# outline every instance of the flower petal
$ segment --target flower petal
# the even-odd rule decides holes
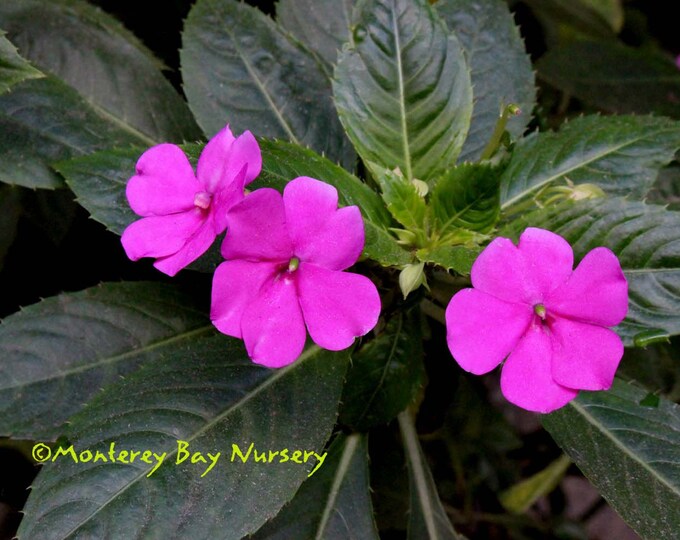
[[[213,277],[212,294],[210,317],[213,323],[220,332],[238,338],[242,338],[241,321],[246,308],[253,302],[266,282],[274,279],[277,269],[277,263],[255,262],[234,260],[224,262],[217,267]]]
[[[206,220],[192,237],[188,239],[184,246],[174,254],[157,259],[154,263],[154,267],[169,276],[173,276],[182,269],[197,259],[209,249],[216,237],[216,235],[211,224]]]
[[[278,279],[270,281],[264,285],[255,299],[245,310],[241,322],[242,335],[249,355],[254,362],[273,368],[285,366],[297,359],[303,350],[306,338],[305,326],[298,298],[294,280],[285,275]]]
[[[546,301],[546,308],[551,312],[567,317],[602,326],[614,326],[620,323],[625,317],[628,307],[628,289],[627,282],[616,255],[608,249],[603,247],[598,247],[589,252],[583,259],[567,282],[553,292]]]
[[[296,249],[302,249],[309,242],[313,240],[318,230],[322,228],[337,212],[338,198],[337,190],[333,186],[309,177],[298,177],[289,182],[284,189],[283,196],[287,220],[289,224],[289,233]]]
[[[259,145],[251,132],[246,131],[236,139],[227,125],[208,142],[200,155],[197,167],[197,176],[204,189],[211,193],[215,193],[232,183],[241,170],[245,167],[245,184],[249,183],[260,174],[262,161]]]
[[[272,188],[262,188],[253,192],[230,210],[228,219],[229,229],[222,246],[221,252],[225,259],[245,259],[257,261],[263,260],[276,261],[288,261],[293,255],[293,248],[288,234],[284,208],[281,194]]]
[[[371,280],[359,274],[331,270],[302,262],[296,273],[300,302],[306,325],[314,342],[327,350],[339,350],[349,347],[357,336],[366,335],[377,323],[381,307],[380,298],[377,289]]]
[[[552,336],[552,377],[560,384],[574,389],[591,390],[605,390],[610,388],[617,368],[624,352],[622,341],[616,333],[606,328],[559,318],[555,318],[550,325]]]
[[[454,358],[466,371],[479,375],[493,370],[511,352],[527,329],[533,317],[533,311],[530,305],[508,303],[486,293],[472,289],[463,289],[454,295],[449,304],[446,311],[447,340],[449,348]]]
[[[133,260],[137,260],[143,257],[163,257],[175,253],[185,245],[188,240],[192,237],[205,221],[204,214],[197,208],[191,211],[163,216],[156,216],[148,217],[135,221],[126,228],[121,238],[122,243],[128,257]]]
[[[479,256],[472,267],[471,277],[474,288],[506,301],[513,302],[523,302],[532,305],[543,302],[550,292],[565,282],[571,274],[573,265],[573,252],[570,245],[561,236],[546,230],[535,228],[528,228],[522,233],[517,247],[507,238],[495,238]]]
[[[562,407],[577,396],[578,391],[560,385],[553,379],[551,369],[551,340],[549,336],[540,324],[532,324],[504,364],[501,374],[501,389],[506,399],[518,406],[531,411],[547,413]]]
[[[215,193],[212,199],[210,210],[213,222],[213,226],[216,234],[221,234],[227,228],[229,211],[235,205],[244,199],[244,184],[246,168],[245,165],[236,176],[232,183]]]
[[[194,194],[202,189],[185,154],[178,146],[171,144],[162,144],[153,147],[142,154],[136,165],[136,175],[129,180],[126,186],[126,193],[129,204],[135,213],[142,216],[164,215],[186,211],[194,207]]]

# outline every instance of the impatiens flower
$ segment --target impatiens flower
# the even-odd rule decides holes
[[[572,248],[561,236],[539,228],[527,228],[516,246],[507,238],[496,238],[479,256],[472,268],[471,277],[473,287],[459,291],[452,299],[446,311],[447,339],[452,355],[464,369],[475,374],[486,374],[506,359],[501,371],[501,390],[508,400],[525,409],[546,413],[561,407],[574,398],[580,390],[604,390],[610,387],[623,352],[622,340],[609,327],[619,324],[625,317],[628,306],[627,283],[617,258],[608,248],[598,247],[589,252],[574,271]]]
[[[149,149],[140,157],[136,165],[136,174],[127,182],[126,193],[130,205],[134,212],[144,218],[129,225],[123,233],[121,241],[128,257],[134,261],[146,256],[156,258],[154,267],[171,276],[195,260],[209,248],[216,236],[226,230],[228,209],[244,198],[244,187],[260,174],[262,162],[259,146],[249,130],[236,139],[227,125],[204,148],[198,160],[196,174],[183,151],[174,144],[160,144]]]
[[[213,278],[211,319],[218,330],[228,335],[243,339],[248,353],[255,362],[271,367],[281,367],[294,361],[302,352],[306,338],[306,327],[313,341],[325,349],[340,350],[349,347],[357,336],[362,336],[371,330],[377,322],[381,306],[377,288],[367,277],[343,271],[355,263],[364,246],[363,221],[358,207],[350,206],[337,209],[338,195],[334,187],[309,177],[299,177],[288,183],[282,195],[274,189],[264,188],[250,194],[230,211],[228,232],[222,246],[222,254],[227,260],[218,267]]]

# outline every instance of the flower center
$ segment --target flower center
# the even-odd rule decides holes
[[[289,272],[293,272],[297,270],[299,266],[300,261],[297,257],[293,257],[289,262],[288,269]]]
[[[194,203],[195,206],[200,208],[204,210],[208,209],[211,203],[212,196],[209,192],[201,191],[195,194]]]
[[[545,320],[546,314],[546,309],[544,305],[540,303],[534,306],[534,310],[535,314],[539,316],[542,320]]]

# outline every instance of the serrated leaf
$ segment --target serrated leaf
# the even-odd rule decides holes
[[[348,436],[339,435],[330,447],[324,464],[313,477],[305,481],[293,500],[273,519],[252,536],[252,540],[333,539],[378,540],[373,514],[369,485],[367,436],[355,433]]]
[[[40,79],[25,81],[15,86],[10,93],[0,96],[0,182],[32,188],[52,189],[63,187],[63,180],[48,167],[51,163],[116,145],[139,144],[140,140],[135,135],[111,122],[96,113],[75,90],[52,76]]]
[[[386,267],[395,266],[400,267],[413,262],[413,254],[407,251],[400,246],[394,236],[383,228],[368,221],[364,221],[365,235],[365,243],[363,252],[363,256],[375,261]]]
[[[22,212],[22,195],[19,189],[15,187],[6,185],[0,185],[0,271],[2,271],[6,254],[14,241],[16,235],[19,218]]]
[[[425,376],[419,314],[413,310],[407,313],[400,311],[389,320],[384,330],[374,339],[368,342],[357,352],[353,354],[352,363],[347,375],[347,382],[343,390],[342,407],[339,421],[359,431],[366,431],[374,426],[388,423],[412,403],[424,383]]]
[[[156,537],[240,539],[256,530],[288,501],[318,462],[311,452],[321,453],[335,421],[348,352],[333,353],[314,346],[308,349],[291,365],[276,371],[251,363],[240,340],[219,335],[195,340],[160,354],[126,379],[106,389],[71,421],[67,435],[76,450],[108,453],[112,441],[118,450],[151,450],[159,454],[167,452],[164,463],[148,477],[156,463],[130,463],[74,462],[69,458],[46,464],[34,483],[17,538],[65,538],[71,536],[133,538],[144,536],[151,530]],[[178,464],[180,441],[187,442],[189,452],[201,452],[207,463],[190,460]],[[255,450],[269,458],[269,451],[280,452],[269,462],[255,461]],[[206,473],[209,464],[207,453],[221,453],[213,470]],[[287,449],[289,461],[281,463],[283,449]],[[244,457],[239,457],[234,444]]]
[[[413,420],[408,411],[403,411],[398,417],[409,472],[410,502],[408,530],[408,540],[462,540],[461,536],[456,533],[440,501],[431,472],[421,448]]]
[[[541,418],[544,426],[610,504],[643,539],[675,538],[680,527],[680,410],[677,405],[660,398],[659,407],[646,407],[639,404],[645,397],[647,392],[616,380],[609,392],[582,392],[577,399],[561,409]]]
[[[382,170],[376,176],[377,180],[381,187],[383,199],[387,205],[387,208],[394,218],[408,230],[412,232],[421,231],[425,231],[425,219],[427,212],[427,206],[424,200],[413,183],[405,178],[401,175],[389,170]]]
[[[610,248],[618,257],[628,282],[629,292],[629,307],[627,316],[616,329],[626,345],[633,345],[635,336],[649,329],[664,330],[670,335],[680,334],[680,247],[680,213],[666,210],[662,207],[618,198],[612,198],[561,205],[527,214],[522,218],[515,221],[499,232],[500,236],[517,236],[527,226],[536,226],[551,230],[561,235],[572,244],[576,259],[580,260],[587,252],[596,247],[603,246]]]
[[[675,153],[680,147],[680,123],[663,118],[624,116],[585,116],[563,124],[559,132],[536,133],[519,141],[516,145],[509,163],[501,179],[501,206],[506,209],[536,194],[540,189],[553,184],[565,184],[567,178],[577,184],[594,183],[610,195],[624,195],[636,198],[643,198],[653,184],[659,170],[673,159]]]
[[[577,41],[556,47],[548,51],[536,64],[540,77],[551,85],[588,103],[608,111],[622,113],[652,113],[680,118],[680,71],[669,56],[653,49],[636,49],[614,41]]]
[[[350,32],[351,14],[355,4],[355,0],[279,0],[276,5],[277,20],[285,30],[289,32],[323,59],[327,71],[331,75],[339,52],[342,48],[343,44],[350,39]]]
[[[369,166],[373,163],[391,170],[398,167],[409,181],[414,179],[429,180],[455,163],[468,131],[472,106],[472,93],[468,69],[461,46],[425,0],[370,0],[357,5],[352,44],[341,53],[336,67],[333,88],[336,106],[342,122],[357,151]]]
[[[519,137],[530,120],[535,103],[535,87],[534,74],[530,59],[525,50],[524,43],[505,1],[499,0],[439,0],[435,5],[437,11],[457,37],[465,51],[470,70],[474,99],[474,105],[469,132],[458,161],[477,161],[491,137],[503,106],[511,103],[520,106],[521,114],[510,119],[506,128],[513,137]]]
[[[33,67],[19,55],[15,47],[5,36],[6,32],[0,30],[0,94],[7,92],[14,85],[30,78],[39,78],[43,76],[41,72]]]
[[[113,382],[135,369],[153,354],[162,354],[173,350],[183,342],[214,332],[213,326],[191,296],[166,285],[139,282],[106,284],[75,293],[67,293],[44,300],[4,319],[0,327],[0,348],[3,361],[0,365],[0,434],[20,438],[52,440],[63,431],[62,424],[104,386]]]
[[[483,248],[473,248],[462,246],[442,246],[434,249],[422,249],[417,251],[417,256],[419,260],[429,263],[435,264],[448,270],[452,270],[462,275],[469,275],[471,271],[472,266],[482,249]]]
[[[88,104],[120,128],[133,132],[150,145],[156,142],[191,140],[202,136],[186,104],[161,72],[162,64],[129,32],[115,19],[96,7],[79,0],[56,0],[49,2],[39,0],[3,1],[0,10],[0,27],[4,28],[24,56],[40,68],[57,76],[78,91]]]
[[[313,148],[317,151],[348,166],[353,166],[356,157],[344,134],[332,104],[329,81],[311,53],[295,41],[290,39],[271,19],[255,8],[232,0],[199,0],[193,7],[185,23],[181,61],[185,90],[191,108],[204,131],[211,136],[221,129],[227,121],[237,131],[251,130],[255,135],[284,139]]]
[[[443,238],[459,229],[474,231],[484,234],[493,230],[500,213],[500,197],[499,190],[501,169],[492,166],[473,164],[462,164],[448,171],[442,176],[438,178],[432,193],[430,203],[434,219],[434,230],[438,237]]]

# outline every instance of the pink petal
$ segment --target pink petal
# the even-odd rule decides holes
[[[184,246],[175,253],[171,255],[157,259],[154,263],[154,267],[169,276],[173,276],[182,269],[197,259],[209,249],[215,239],[216,235],[212,226],[208,221],[205,221],[202,227],[198,229],[194,235],[188,239]]]
[[[245,259],[257,261],[263,260],[276,261],[288,261],[293,255],[293,248],[288,234],[282,197],[280,193],[270,188],[262,188],[251,193],[246,198],[231,209],[228,216],[229,228],[222,246],[222,254],[225,259]]]
[[[271,263],[234,260],[222,263],[217,268],[213,277],[212,296],[210,318],[220,332],[238,338],[242,338],[241,322],[243,314],[248,306],[252,303],[265,283],[274,279],[277,272],[277,263]]]
[[[359,208],[355,206],[348,206],[340,209],[313,234],[302,241],[298,234],[298,243],[295,253],[302,260],[333,270],[341,271],[353,265],[360,256],[364,246],[364,225]]]
[[[556,318],[549,324],[552,336],[552,375],[556,382],[569,388],[587,390],[605,390],[610,388],[617,368],[624,352],[622,341],[616,333],[606,328],[560,318]]]
[[[532,324],[504,364],[501,374],[501,388],[506,399],[518,406],[528,410],[544,413],[550,412],[563,406],[577,396],[577,391],[560,385],[553,379],[551,371],[551,340],[541,324]]]
[[[221,234],[227,228],[229,212],[233,206],[244,199],[244,185],[246,166],[244,166],[234,179],[234,181],[223,189],[216,192],[213,197],[211,203],[211,213],[213,220],[213,224],[216,234]]]
[[[289,224],[289,233],[296,249],[303,249],[335,214],[337,210],[338,200],[337,190],[333,186],[309,177],[298,177],[288,183],[284,189],[283,196],[287,220]]]
[[[232,183],[245,166],[245,184],[250,183],[261,172],[262,160],[259,146],[253,135],[248,130],[236,139],[227,125],[208,142],[202,152],[197,165],[197,176],[206,191],[215,193]]]
[[[506,301],[527,303],[533,305],[543,302],[550,292],[566,281],[572,272],[573,262],[573,252],[569,244],[561,236],[546,230],[535,228],[527,228],[520,237],[518,247],[506,238],[495,238],[479,256],[472,267],[471,277],[474,288]]]
[[[136,175],[129,180],[126,187],[126,194],[130,205],[134,212],[142,216],[164,215],[191,210],[194,206],[194,194],[202,189],[185,154],[178,146],[171,144],[162,144],[153,147],[146,151],[139,159],[136,166]]]
[[[203,224],[205,220],[203,212],[197,208],[189,211],[165,216],[157,216],[147,217],[134,222],[127,227],[123,233],[121,241],[128,257],[133,260],[137,260],[143,257],[161,257],[170,255],[181,249]]]
[[[377,323],[381,307],[379,294],[373,282],[366,277],[358,274],[331,270],[302,262],[297,271],[297,280],[300,302],[306,325],[314,342],[325,349],[340,350],[349,347],[357,336],[366,335]]]
[[[466,371],[479,375],[489,372],[501,363],[517,344],[527,329],[533,317],[532,307],[526,304],[515,304],[506,302],[483,292],[472,289],[463,289],[454,295],[449,304],[446,311],[447,341],[453,357]]]
[[[305,326],[298,298],[294,280],[288,276],[283,276],[278,279],[267,282],[262,288],[256,298],[245,310],[241,322],[241,330],[249,356],[256,363],[275,368],[287,365],[297,359],[303,350],[306,338]]]
[[[625,317],[628,307],[628,291],[627,282],[617,258],[608,248],[598,247],[589,252],[583,259],[567,282],[553,292],[546,301],[546,307],[548,311],[567,317],[602,326],[614,326],[620,323]]]

